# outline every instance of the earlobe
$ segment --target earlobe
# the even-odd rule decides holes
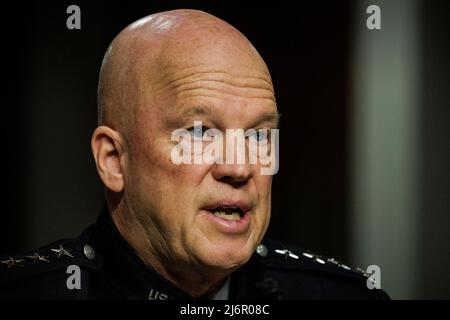
[[[91,141],[91,146],[98,173],[105,186],[113,192],[119,192],[123,191],[124,184],[123,171],[121,160],[121,156],[123,153],[123,148],[121,136],[118,132],[106,126],[98,126],[94,132]]]

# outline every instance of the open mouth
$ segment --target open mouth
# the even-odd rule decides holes
[[[244,213],[242,209],[238,207],[219,207],[211,209],[208,210],[216,216],[227,220],[240,220],[244,215]]]
[[[253,207],[249,203],[242,201],[221,200],[207,206],[202,209],[202,210],[213,224],[218,230],[226,234],[242,234],[248,231],[250,227],[251,217],[250,213]]]

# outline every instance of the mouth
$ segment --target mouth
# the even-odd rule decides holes
[[[209,217],[211,222],[221,231],[225,233],[240,233],[244,232],[249,228],[250,220],[250,216],[251,206],[243,202],[236,202],[225,201],[217,203],[205,207],[201,210]]]
[[[230,220],[239,220],[244,217],[244,213],[240,208],[236,207],[226,208],[228,207],[218,207],[211,210],[209,211],[211,212],[216,216],[223,219]]]

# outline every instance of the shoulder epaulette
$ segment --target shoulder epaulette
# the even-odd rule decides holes
[[[56,271],[64,269],[71,265],[76,265],[80,267],[97,270],[101,267],[102,257],[97,255],[94,250],[89,244],[85,243],[78,239],[67,239],[58,241],[27,253],[11,255],[4,255],[0,256],[0,283],[8,283],[42,274]]]
[[[295,269],[309,271],[320,272],[353,278],[357,280],[367,280],[371,275],[359,268],[354,269],[347,265],[333,258],[324,257],[324,256],[310,252],[282,242],[270,240],[265,240],[258,246],[254,255],[258,262],[268,267],[283,269]]]

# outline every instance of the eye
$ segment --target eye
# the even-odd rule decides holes
[[[258,142],[266,141],[268,138],[268,130],[266,129],[258,129],[260,130],[255,130],[252,134],[248,135],[249,138],[254,140]]]
[[[197,140],[198,139],[202,140],[204,133],[210,128],[203,126],[195,126],[190,128],[189,128],[186,130],[190,133],[191,137]]]

